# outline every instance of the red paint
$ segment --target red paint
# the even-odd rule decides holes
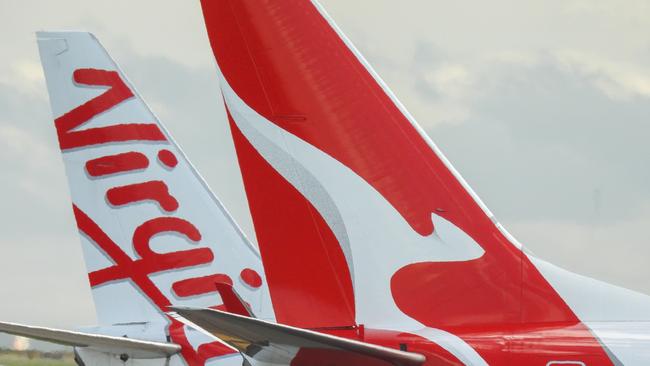
[[[266,274],[266,280],[271,290],[271,297],[277,321],[284,324],[308,328],[318,328],[354,325],[354,302],[352,284],[346,260],[334,234],[311,203],[268,164],[248,142],[231,119],[231,128],[240,164]]]
[[[73,209],[79,230],[104,252],[114,265],[89,273],[90,284],[94,287],[116,281],[127,280],[163,314],[167,312],[171,302],[149,277],[157,273],[184,269],[209,264],[214,260],[213,252],[208,248],[199,248],[163,253],[154,252],[148,243],[154,236],[166,233],[180,234],[192,243],[198,242],[202,236],[194,224],[179,218],[165,217],[155,218],[144,223],[135,230],[132,243],[139,258],[133,259],[98,226],[93,220],[73,204]],[[100,86],[107,87],[103,93],[68,112],[55,120],[61,150],[108,143],[132,141],[166,141],[166,137],[155,123],[118,123],[104,127],[80,129],[94,117],[110,110],[134,95],[116,71],[89,69],[78,69],[73,74],[74,81],[85,86]],[[170,195],[166,184],[160,180],[113,188],[107,191],[106,197],[111,204],[119,206],[152,199],[168,212],[178,209],[178,202]],[[233,354],[233,351],[219,342],[203,344],[196,351],[189,341],[183,324],[169,317],[170,323],[168,329],[171,342],[181,345],[181,356],[188,366],[203,366],[208,359]],[[98,177],[147,168],[149,162],[144,154],[136,152],[100,157],[86,162],[86,170],[91,177]],[[160,159],[173,167],[175,158],[170,152]],[[123,246],[129,243],[119,243]]]
[[[149,246],[150,239],[157,234],[166,233],[178,233],[195,242],[200,240],[200,234],[192,224],[184,220],[175,218],[160,218],[148,221],[137,228],[133,237],[133,245],[140,259],[134,261],[127,255],[93,222],[78,209],[74,212],[80,229],[87,235],[109,256],[116,261],[116,265],[92,272],[89,275],[91,286],[97,286],[111,281],[127,279],[135,276],[147,276],[154,273],[175,269],[190,267],[211,263],[215,257],[209,248],[199,248],[167,253],[155,253]],[[83,228],[80,220],[84,223]]]
[[[137,227],[133,235],[133,242],[136,252],[141,256],[149,255],[154,253],[149,246],[149,241],[155,236],[164,233],[173,233],[180,234],[193,242],[197,242],[201,240],[201,235],[197,228],[189,221],[175,217],[160,217],[149,220]]]
[[[243,302],[243,301],[234,290],[231,283],[221,282],[217,282],[215,286],[222,300],[225,311],[236,314],[249,317],[253,317],[254,315],[251,311],[249,305]]]
[[[521,300],[521,285],[519,272],[510,274],[505,270],[492,267],[484,260],[475,260],[468,262],[425,262],[412,264],[402,268],[395,273],[391,281],[391,290],[396,303],[403,312],[429,325],[438,324],[446,327],[481,324],[512,324],[518,322],[520,314],[518,306]],[[562,317],[571,316],[570,310],[562,303],[555,303],[546,308],[539,308],[535,316],[544,320],[550,311],[555,313],[560,306]],[[490,277],[514,275],[509,281],[486,280],[484,273],[490,273]],[[449,301],[449,299],[461,299],[465,297],[465,301]],[[548,296],[555,296],[552,292]]]
[[[254,288],[258,288],[261,287],[262,283],[262,279],[260,275],[254,270],[249,268],[246,268],[240,272],[240,277],[245,284]]]
[[[434,157],[430,148],[363,66],[332,30],[310,2],[293,0],[283,1],[207,1],[202,1],[208,33],[219,67],[232,88],[251,108],[277,125],[324,151],[365,179],[383,195],[421,235],[427,235],[433,231],[430,215],[434,207],[452,208],[456,205],[451,196],[465,191],[450,184],[445,190],[430,189],[433,181],[439,186],[448,184],[438,173],[446,169],[439,159]],[[301,122],[284,116],[302,116],[305,120]]]
[[[578,318],[526,257],[503,235],[357,58],[309,1],[289,0],[268,0],[213,1],[203,0],[202,5],[211,45],[222,73],[237,95],[259,114],[347,166],[380,193],[397,210],[417,233],[430,236],[434,230],[430,214],[436,212],[472,237],[486,252],[479,260],[454,263],[416,263],[400,269],[393,277],[390,286],[395,302],[404,313],[427,326],[449,330],[465,323],[487,328],[506,324],[580,323]],[[309,324],[317,313],[327,312],[328,325],[350,326],[354,319],[342,315],[343,306],[332,303],[335,293],[341,299],[352,299],[346,289],[329,291],[339,283],[348,283],[342,263],[319,263],[337,242],[331,237],[317,257],[303,256],[304,248],[331,233],[313,207],[263,160],[230,120],[250,207],[277,314],[296,324]],[[313,268],[335,271],[331,276],[321,276],[316,283],[292,279],[292,275],[305,276],[314,282]],[[594,357],[601,364],[612,364],[601,346]],[[297,294],[308,296],[310,303],[290,304],[288,298],[301,300]],[[490,352],[477,349],[489,363],[495,356]],[[596,346],[599,341],[593,337],[582,340]],[[285,314],[285,308],[295,310],[291,315]]]
[[[149,166],[149,161],[145,155],[139,152],[128,152],[114,155],[106,156],[90,160],[86,162],[86,170],[91,177],[100,177],[108,175],[132,171],[145,169]]]
[[[578,361],[587,366],[612,365],[611,361],[602,357],[602,345],[598,342],[594,342],[594,336],[584,324],[578,322],[573,324],[530,324],[510,330],[509,361],[511,365],[549,366],[549,361],[565,360]]]
[[[215,274],[201,277],[191,278],[175,282],[172,286],[172,289],[175,294],[180,297],[187,297],[200,295],[217,292],[217,289],[214,283],[227,283],[232,285],[232,280],[227,274]]]
[[[55,121],[60,146],[62,150],[106,143],[132,141],[166,141],[166,137],[162,133],[156,124],[123,123],[109,126],[82,130],[77,129],[94,117],[114,107],[133,96],[132,92],[120,77],[116,71],[112,71],[93,69],[79,69],[74,71],[73,76],[74,81],[82,85],[91,86],[104,86],[108,88],[105,92],[59,117]]]
[[[166,149],[164,149],[159,151],[157,156],[158,156],[159,161],[164,165],[169,168],[175,168],[178,163],[178,161],[175,155],[170,151]]]
[[[147,237],[151,237],[148,233],[163,232],[165,227],[170,231],[179,230],[190,238],[201,238],[199,234],[185,224],[171,223],[166,224],[162,223],[152,225],[153,227],[145,229],[138,239],[143,241],[138,244],[138,251],[142,258],[138,260],[133,260],[88,216],[75,205],[72,206],[79,230],[100,248],[116,265],[89,274],[90,282],[93,287],[114,280],[129,279],[139,290],[146,297],[164,314],[172,304],[150,279],[149,275],[159,272],[174,269],[179,269],[209,263],[214,259],[210,248],[202,248],[161,254],[153,252],[145,244]],[[216,342],[210,343],[210,346],[204,345],[195,351],[187,338],[183,324],[170,317],[169,333],[171,341],[181,346],[181,355],[189,366],[203,366],[207,359],[235,353],[234,351]]]
[[[220,342],[217,341],[209,343],[203,344],[198,347],[197,355],[199,360],[201,364],[205,364],[208,360],[213,358],[235,353],[231,348]]]
[[[348,366],[352,365],[359,366],[393,366],[390,362],[352,352],[333,349],[315,349],[303,348],[298,351],[296,355],[292,360],[290,364],[292,366]]]
[[[316,329],[316,331],[335,336],[378,345],[399,350],[401,345],[406,345],[409,352],[419,353],[425,356],[426,360],[423,366],[463,366],[462,362],[448,351],[427,339],[417,335],[405,332],[367,328],[360,326],[358,327],[335,329]],[[306,365],[310,361],[317,363],[328,361],[332,361],[332,364],[343,364],[347,361],[349,365],[368,365],[383,364],[384,361],[372,359],[357,355],[355,356],[342,352],[329,353],[324,350],[320,351],[301,349],[291,365]]]
[[[200,345],[196,351],[195,351],[187,338],[184,325],[176,320],[172,320],[172,323],[169,328],[170,337],[172,341],[182,346],[181,355],[185,361],[190,366],[204,366],[208,360],[215,358],[238,353],[227,346],[220,342],[216,341]],[[182,343],[179,343],[179,339]]]
[[[425,366],[463,366],[462,362],[449,352],[439,345],[425,338],[410,333],[377,329],[365,328],[363,331],[363,335],[360,340],[379,345],[396,349],[400,349],[400,344],[407,345],[407,351],[423,354],[426,358]]]
[[[175,211],[179,206],[178,202],[169,192],[168,187],[164,181],[149,181],[148,182],[132,184],[109,189],[106,194],[107,201],[116,206],[120,206],[147,201],[155,201],[164,210],[168,212]]]

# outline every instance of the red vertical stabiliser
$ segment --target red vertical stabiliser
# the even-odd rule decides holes
[[[318,212],[309,201],[269,165],[250,144],[241,133],[235,124],[231,122],[231,127],[245,183],[254,182],[253,184],[245,184],[247,195],[254,198],[249,203],[266,272],[266,278],[268,283],[277,320],[282,323],[307,328],[317,328],[347,326],[354,325],[354,306],[352,285],[345,257],[333,233]],[[266,218],[273,218],[272,222]]]
[[[421,236],[434,233],[431,215],[437,213],[468,234],[486,251],[478,260],[453,263],[418,263],[403,267],[393,276],[390,286],[395,302],[402,312],[428,326],[449,330],[469,323],[475,326],[516,325],[522,323],[581,323],[577,317],[526,256],[506,238],[359,59],[310,1],[296,0],[202,0],[204,16],[211,44],[221,72],[236,94],[261,116],[344,164],[380,193]],[[353,323],[350,282],[338,244],[326,224],[307,200],[271,168],[238,130],[231,119],[231,125],[240,165],[278,319],[302,326],[330,325],[339,326]],[[597,358],[607,365],[609,359],[601,347]],[[583,340],[597,346],[599,341],[593,338]],[[489,364],[489,355],[482,353]]]

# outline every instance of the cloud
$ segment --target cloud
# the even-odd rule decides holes
[[[567,13],[574,13],[582,15],[586,14],[590,14],[607,17],[611,19],[619,19],[627,22],[632,21],[644,23],[647,22],[646,16],[650,10],[650,3],[644,0],[630,0],[626,1],[625,6],[621,6],[621,2],[614,0],[570,0],[564,2],[564,6]]]
[[[601,190],[605,204],[604,213],[612,220],[624,219],[636,214],[644,201],[650,196],[649,173],[644,169],[639,169],[650,154],[650,147],[643,141],[650,130],[646,117],[650,112],[650,106],[643,100],[626,100],[612,99],[593,84],[591,77],[568,70],[549,57],[531,66],[519,66],[511,64],[493,65],[481,74],[477,83],[483,89],[467,102],[471,117],[462,124],[431,126],[428,131],[434,139],[444,145],[452,160],[467,167],[470,181],[475,181],[479,192],[487,188],[490,195],[494,194],[497,202],[503,202],[501,212],[508,217],[564,218],[582,220],[590,215],[592,194],[596,190]],[[505,191],[490,181],[508,185]],[[499,181],[500,176],[511,177],[508,182]]]
[[[592,84],[610,98],[625,101],[635,98],[650,98],[650,68],[644,68],[632,64],[621,62],[614,62],[601,59],[595,56],[577,52],[569,51],[559,52],[557,57],[560,64],[568,70],[578,73],[590,80]]]
[[[43,146],[30,134],[26,131],[22,130],[15,126],[8,124],[4,125],[0,125],[0,141],[5,149],[5,154],[18,155],[24,155],[32,150],[36,150],[38,155],[42,155]]]
[[[9,66],[7,71],[0,74],[0,83],[10,87],[15,90],[25,93],[28,93],[40,99],[47,100],[47,92],[45,88],[45,82],[42,68],[39,63],[34,60],[24,59],[23,60],[13,61]]]

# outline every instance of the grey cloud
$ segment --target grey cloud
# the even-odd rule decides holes
[[[9,208],[0,210],[0,220],[9,230],[3,230],[3,240],[14,240],[19,239],[39,228],[39,223],[33,219],[39,215],[62,218],[58,211],[62,204],[68,205],[68,194],[63,170],[50,113],[46,101],[21,92],[9,86],[0,84],[0,139],[3,151],[0,160],[4,172],[0,178],[3,206]],[[63,235],[70,226],[68,221],[59,221],[60,225],[52,224],[51,229],[58,235]]]
[[[587,79],[578,74],[567,73],[549,58],[532,67],[511,65],[493,67],[477,83],[482,88],[476,99],[470,101],[471,117],[460,125],[440,125],[429,129],[430,134],[444,145],[450,157],[465,169],[469,181],[475,181],[479,191],[485,190],[487,196],[494,197],[495,211],[507,218],[563,219],[583,222],[594,215],[594,192],[599,191],[602,199],[599,215],[602,220],[622,220],[637,216],[650,193],[650,171],[646,169],[650,148],[645,141],[650,132],[647,117],[650,113],[650,106],[645,100],[615,101],[594,88]],[[505,176],[510,177],[505,183],[507,188],[495,186]]]
[[[75,324],[93,324],[94,314],[74,222],[72,216],[65,177],[47,101],[22,92],[13,87],[0,84],[0,139],[2,143],[0,187],[2,234],[0,238],[0,267],[2,271],[0,278],[0,311],[4,320],[31,322],[37,324],[60,326],[71,326]]]

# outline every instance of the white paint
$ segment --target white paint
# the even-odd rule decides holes
[[[321,4],[316,0],[311,0],[314,6],[355,56],[400,111],[416,130],[424,141],[429,145],[433,152],[442,162],[483,211],[495,224],[497,228],[503,235],[507,237],[512,244],[521,249],[522,245],[503,226],[497,222],[496,218],[465,180],[431,139],[389,87],[360,52],[343,32],[329,15]]]
[[[226,103],[237,126],[252,145],[273,167],[311,202],[334,231],[337,237],[346,237],[349,243],[354,271],[354,285],[357,322],[373,328],[409,331],[427,327],[407,316],[398,309],[391,294],[390,279],[396,271],[407,265],[420,262],[467,261],[481,257],[485,252],[474,240],[456,226],[435,214],[431,215],[435,229],[433,234],[424,237],[414,231],[394,207],[370,185],[346,166],[306,142],[275,125],[246,105],[221,75],[222,90]],[[422,333],[432,341],[439,344],[457,357],[473,365],[485,364],[479,355],[458,337],[444,331],[432,329]]]
[[[533,256],[528,256],[532,262],[582,322],[586,324],[603,345],[619,360],[625,365],[643,365],[650,364],[650,296],[639,293],[567,271]]]
[[[259,255],[186,157],[104,49],[91,34],[82,32],[66,32],[48,33],[40,32],[37,37],[54,117],[57,117],[103,93],[107,88],[75,85],[72,78],[73,71],[80,68],[91,68],[117,71],[136,96],[93,118],[76,130],[81,130],[122,123],[156,123],[168,140],[161,142],[146,142],[130,141],[126,143],[106,144],[67,150],[63,155],[73,202],[83,211],[133,260],[140,259],[133,247],[132,236],[137,227],[151,219],[161,217],[177,217],[191,222],[201,233],[201,241],[194,243],[179,235],[164,232],[152,239],[150,248],[159,254],[199,248],[211,248],[215,259],[209,264],[152,274],[150,278],[172,304],[202,307],[218,305],[221,301],[216,293],[180,299],[171,292],[172,284],[180,280],[215,274],[227,274],[232,278],[238,293],[251,304],[255,313],[264,318],[274,319],[269,293]],[[96,287],[92,291],[96,306],[98,319],[104,330],[114,331],[126,329],[113,324],[136,322],[154,327],[158,337],[165,338],[165,328],[169,321],[162,311],[151,303],[130,280],[118,280]],[[104,196],[109,188],[160,179],[168,186],[170,194],[179,202],[179,208],[173,212],[165,212],[154,202],[143,202],[121,207],[111,207]],[[146,154],[150,166],[145,170],[92,179],[86,173],[85,164],[87,160],[130,151]],[[95,271],[112,265],[113,261],[88,238],[82,238],[88,271]],[[123,364],[116,355],[79,350],[87,364]],[[244,285],[238,280],[240,272],[245,268],[255,269],[263,279],[263,287],[257,290]],[[157,158],[157,152],[162,149],[171,150],[178,160],[178,165],[173,169],[162,167]],[[186,335],[196,350],[202,343],[212,342],[213,338],[191,331]],[[167,365],[167,360],[139,361],[129,360],[126,365]],[[241,358],[237,355],[222,362],[223,357],[208,364],[241,364]],[[181,365],[185,362],[175,355],[170,361],[169,365]]]
[[[182,279],[220,273],[227,274],[232,278],[239,294],[252,304],[254,311],[262,317],[274,318],[265,280],[262,289],[252,289],[237,281],[242,268],[253,268],[264,278],[264,272],[259,255],[159,121],[153,114],[108,54],[91,34],[82,32],[41,33],[37,34],[53,112],[56,117],[105,92],[106,88],[76,86],[72,79],[73,71],[80,68],[92,68],[117,71],[136,96],[93,118],[77,130],[99,127],[121,123],[156,123],[170,142],[133,142],[100,145],[67,150],[63,154],[73,202],[94,220],[111,239],[134,260],[139,258],[133,249],[132,236],[137,227],[148,220],[159,217],[177,217],[189,221],[201,232],[202,240],[196,244],[179,235],[161,234],[151,241],[151,246],[156,252],[163,253],[207,247],[214,253],[214,261],[207,265],[154,274],[151,278],[168,299],[179,305],[210,306],[219,304],[218,295],[213,294],[186,299],[176,298],[171,291],[171,284]],[[101,286],[93,291],[100,324],[108,324],[161,319],[161,312],[144,300],[129,281],[118,281]],[[151,180],[163,180],[179,204],[179,209],[171,213],[164,212],[153,202],[137,203],[122,207],[111,207],[106,201],[105,194],[109,188]],[[150,163],[146,170],[92,179],[86,173],[84,164],[90,159],[135,150],[146,155]],[[112,262],[85,237],[82,241],[88,269],[92,271],[104,268]],[[178,164],[172,171],[158,163],[157,154],[160,149],[169,149],[178,159]],[[124,286],[132,288],[129,292]]]

